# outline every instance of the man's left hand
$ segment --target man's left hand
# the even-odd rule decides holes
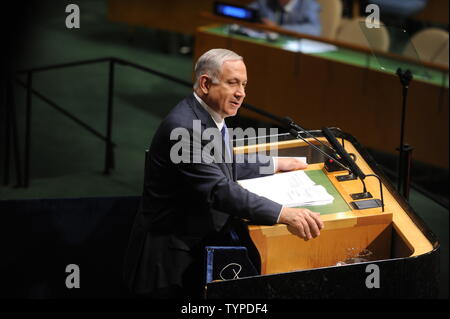
[[[299,169],[303,169],[307,168],[307,164],[294,158],[278,158],[277,161],[277,171],[290,171]]]

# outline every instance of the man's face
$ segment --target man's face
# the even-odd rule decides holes
[[[218,83],[212,83],[209,89],[208,96],[208,105],[221,115],[223,118],[236,115],[236,114],[244,99],[245,95],[245,87],[247,83],[247,74],[245,65],[242,60],[230,60],[223,63]]]

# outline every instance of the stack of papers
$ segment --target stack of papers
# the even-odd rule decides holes
[[[237,181],[240,185],[249,191],[272,200],[286,207],[309,206],[313,206],[326,205],[332,203],[334,199],[323,186],[318,185],[307,176],[304,171],[299,170],[290,172],[282,173],[264,177]]]
[[[330,52],[339,50],[336,46],[329,44],[311,40],[307,39],[299,39],[301,40],[295,39],[297,40],[288,40],[283,46],[284,49],[295,52],[300,52],[306,54],[314,54]]]

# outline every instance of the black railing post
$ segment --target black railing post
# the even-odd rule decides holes
[[[16,187],[21,187],[23,182],[21,171],[22,167],[21,165],[19,140],[17,122],[16,111],[16,107],[12,80],[8,82],[9,98],[8,104],[10,109],[9,108],[11,125],[10,127],[12,132],[12,145],[13,149],[14,159],[16,174]]]
[[[409,85],[413,78],[413,76],[410,70],[406,70],[404,71],[400,68],[398,68],[396,74],[397,74],[402,85],[402,109],[401,116],[400,139],[400,144],[398,148],[400,153],[398,163],[398,170],[397,191],[403,195],[404,191],[403,186],[409,183],[410,176],[407,176],[404,174],[410,172],[409,168],[404,166],[408,163],[408,157],[411,153],[405,155],[405,151],[411,146],[406,146],[404,142],[404,136],[406,117],[406,112],[408,92]]]
[[[11,145],[12,143],[14,163],[16,174],[16,187],[21,187],[23,182],[21,171],[22,167],[20,161],[19,141],[17,125],[16,112],[15,106],[13,84],[11,79],[8,79],[5,83],[5,110],[6,114],[5,118],[6,124],[6,146],[5,177],[5,185],[9,185],[9,171],[11,155],[10,156]]]
[[[5,123],[4,124],[5,132],[5,141],[3,153],[3,164],[4,174],[3,183],[5,186],[9,184],[9,174],[10,152],[10,123],[9,118],[10,120],[9,103],[9,91],[8,93],[9,86],[8,79],[5,79],[4,83],[2,83],[2,112],[4,112],[4,116],[3,120],[1,124]]]
[[[31,136],[31,122],[32,100],[32,72],[27,72],[27,78],[26,87],[27,91],[26,106],[26,117],[25,140],[25,144],[24,175],[24,179],[23,186],[27,188],[29,186],[30,168],[30,158]]]
[[[112,122],[113,110],[114,72],[114,61],[113,57],[109,61],[109,74],[108,93],[107,116],[107,123],[106,142],[105,159],[105,163],[104,174],[108,175],[110,174],[110,170],[114,168],[114,156],[112,142],[111,143],[112,137]]]
[[[407,200],[409,200],[409,196],[411,184],[411,175],[412,159],[412,155],[413,147],[407,144],[405,144],[404,146],[403,144],[402,156],[400,159],[402,169],[400,178],[402,182],[401,187],[399,191],[402,196]]]

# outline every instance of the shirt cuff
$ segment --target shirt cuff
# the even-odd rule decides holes
[[[276,222],[278,225],[279,221],[281,214],[282,209],[283,211],[284,206],[281,206],[281,207],[280,211],[278,215],[277,222]]]
[[[272,173],[276,173],[278,170],[278,158],[276,157],[272,157],[273,162],[273,166],[274,172]]]

